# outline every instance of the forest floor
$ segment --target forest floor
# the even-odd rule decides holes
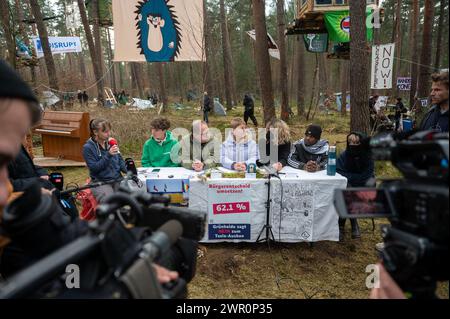
[[[370,292],[366,287],[366,266],[378,262],[378,255],[375,249],[375,244],[381,242],[380,225],[386,224],[388,220],[376,220],[374,231],[371,220],[361,220],[360,224],[362,239],[350,239],[350,224],[347,223],[345,242],[318,242],[311,245],[304,243],[285,244],[277,243],[240,243],[200,244],[196,276],[189,285],[189,298],[242,298],[246,299],[263,298],[283,298],[298,299],[321,298],[367,298]],[[69,109],[75,111],[90,111],[91,118],[102,117],[109,119],[113,126],[113,136],[118,139],[122,155],[140,160],[142,146],[150,134],[149,122],[157,115],[156,110],[140,111],[131,111],[124,108],[114,109],[100,109],[90,104],[88,110],[75,107]],[[345,142],[349,126],[349,117],[344,117],[336,113],[328,113],[317,113],[314,120],[300,120],[295,117],[290,121],[292,140],[297,140],[303,136],[306,126],[312,122],[320,124],[324,130],[322,137],[332,142]],[[192,120],[201,117],[195,105],[188,105],[182,110],[171,109],[165,114],[172,121],[172,128],[179,127],[190,128]],[[53,168],[64,174],[65,183],[84,184],[88,176],[88,168]],[[227,127],[231,118],[243,116],[243,108],[239,107],[230,111],[226,117],[210,116],[210,126],[222,130]],[[399,172],[388,162],[376,162],[376,178],[399,177]],[[439,285],[438,295],[443,298],[449,298],[448,281]],[[39,137],[35,137],[36,155],[42,152],[39,142]],[[262,124],[262,112],[258,107],[254,113]],[[338,144],[338,150],[344,149],[346,144]]]

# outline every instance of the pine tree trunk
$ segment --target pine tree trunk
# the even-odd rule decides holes
[[[368,68],[369,64],[369,57],[366,36],[366,1],[351,1],[350,6],[351,25],[350,28],[351,39],[350,46],[350,78],[351,112],[350,129],[353,131],[359,131],[368,134],[370,130],[370,117],[368,105],[369,95],[369,72]]]
[[[233,81],[232,76],[233,72],[232,69],[233,67],[232,62],[231,49],[228,30],[227,21],[224,3],[224,0],[220,0],[220,16],[222,39],[223,58],[224,70],[225,91],[226,99],[226,104],[227,110],[231,110],[235,102],[234,100],[235,98],[233,95]]]
[[[265,0],[252,0],[253,8],[253,16],[256,35],[256,39],[255,50],[261,89],[261,97],[264,113],[264,123],[266,124],[274,118],[276,118],[273,93],[270,60],[268,49],[267,32],[265,14]]]
[[[304,52],[303,35],[299,35],[296,42],[296,46],[297,76],[297,116],[299,117],[304,116],[305,112],[304,82],[305,74]]]
[[[318,82],[319,62],[318,55],[316,52],[315,57],[315,66],[313,78],[313,85],[312,87],[310,101],[307,114],[306,115],[306,120],[308,121],[310,118],[311,111],[313,107],[315,98],[316,84]]]
[[[100,64],[97,57],[94,41],[89,24],[86,11],[85,5],[83,0],[77,0],[80,12],[80,14],[85,33],[86,33],[86,38],[92,63],[93,70],[97,88],[97,93],[98,101],[103,101],[103,84],[102,75],[101,71]]]
[[[327,94],[329,88],[327,67],[326,62],[326,58],[325,54],[320,54],[319,57],[319,83],[320,93]]]
[[[393,74],[394,79],[393,80],[392,96],[397,97],[399,92],[396,83],[396,79],[399,77],[400,73],[401,59],[400,61],[401,56],[402,46],[402,30],[401,26],[402,22],[401,14],[402,0],[397,0],[396,6],[395,21],[391,41],[391,43],[395,43],[395,58]]]
[[[109,28],[106,28],[106,32],[108,44],[108,56],[111,73],[111,84],[113,92],[117,92],[116,78],[115,65],[113,59],[112,45],[111,42],[110,32]]]
[[[17,23],[19,27],[19,33],[23,38],[24,42],[27,47],[31,48],[30,41],[23,20],[24,20],[24,16],[23,7],[20,1],[19,0],[15,0],[15,5],[17,16]],[[33,85],[33,87],[38,87],[37,80],[35,66],[31,64],[30,68],[30,72]]]
[[[438,71],[440,67],[441,50],[442,42],[442,37],[444,25],[445,9],[445,8],[448,3],[449,2],[445,0],[441,0],[440,3],[440,13],[439,20],[437,37],[436,44],[436,50],[434,67],[435,71]]]
[[[142,80],[139,63],[135,62],[131,62],[131,67],[133,79],[138,92],[139,97],[142,99],[144,96],[144,94],[142,84],[143,81]]]
[[[203,64],[203,91],[207,91],[210,96],[214,97],[215,94],[212,83],[214,82],[211,76],[211,64],[210,66],[212,60],[211,55],[211,47],[210,49],[211,42],[209,24],[209,20],[207,8],[207,0],[203,0],[203,8],[204,30],[204,54],[207,60]]]
[[[99,75],[99,79],[101,79],[99,83],[99,90],[101,90],[101,94],[99,94],[98,99],[98,104],[103,104],[104,98],[103,94],[104,90],[104,82],[102,78],[103,76],[103,54],[101,40],[101,35],[99,21],[99,0],[92,0],[93,31],[93,35],[95,42],[95,58],[97,61]]]
[[[0,21],[2,28],[4,32],[4,37],[6,41],[8,50],[8,61],[14,69],[16,66],[16,49],[13,32],[10,19],[11,14],[8,1],[2,0],[0,3]]]
[[[56,70],[55,63],[51,51],[49,42],[47,29],[44,23],[42,14],[40,6],[37,0],[30,0],[31,9],[35,19],[44,54],[45,61],[49,80],[50,87],[54,90],[58,92],[59,88]],[[53,105],[57,108],[61,107],[62,105],[61,101]]]
[[[434,16],[434,1],[430,0],[425,0],[424,18],[424,22],[422,40],[422,47],[421,52],[419,69],[418,88],[417,92],[419,98],[426,98],[429,94],[431,81],[430,80],[432,60],[432,32]]]
[[[161,100],[163,104],[163,113],[165,113],[168,109],[168,99],[167,99],[165,83],[164,72],[162,63],[156,63],[158,71],[158,74],[160,86],[160,94]]]
[[[410,49],[411,55],[410,73],[411,79],[410,102],[410,106],[411,108],[415,106],[415,97],[417,89],[418,78],[418,50],[419,32],[418,28],[419,18],[419,0],[413,0],[411,7],[412,14],[411,29]]]
[[[277,0],[277,12],[278,34],[278,45],[280,53],[280,89],[282,98],[281,99],[281,119],[285,121],[289,120],[289,99],[288,88],[287,65],[286,40],[285,39],[285,21],[284,14],[285,16],[284,4],[284,0]]]

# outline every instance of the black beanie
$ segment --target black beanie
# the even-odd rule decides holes
[[[308,126],[305,132],[305,135],[310,135],[314,137],[319,140],[320,140],[322,132],[321,126],[312,124]]]
[[[38,104],[38,100],[33,92],[27,83],[21,78],[19,74],[4,61],[0,59],[0,98],[16,98],[27,101],[34,102]]]

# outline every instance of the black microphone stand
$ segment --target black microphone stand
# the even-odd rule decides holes
[[[267,169],[268,173],[268,182],[267,180],[268,189],[266,205],[266,223],[261,230],[257,238],[256,242],[268,241],[269,240],[275,241],[274,235],[272,230],[272,226],[270,220],[270,209],[271,203],[272,201],[270,197],[271,185],[271,178],[272,176],[276,176],[277,175],[269,172],[271,171]],[[264,238],[260,238],[264,231],[265,229],[265,233],[266,237]]]

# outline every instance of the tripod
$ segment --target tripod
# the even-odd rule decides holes
[[[270,222],[270,207],[271,201],[270,196],[271,184],[271,180],[272,174],[269,173],[268,178],[267,185],[268,183],[268,189],[266,205],[266,223],[261,230],[257,238],[256,242],[268,241],[269,240],[275,241],[274,235],[272,230],[272,226]],[[260,239],[260,238],[263,233],[265,229],[266,233],[266,235],[265,239]]]

